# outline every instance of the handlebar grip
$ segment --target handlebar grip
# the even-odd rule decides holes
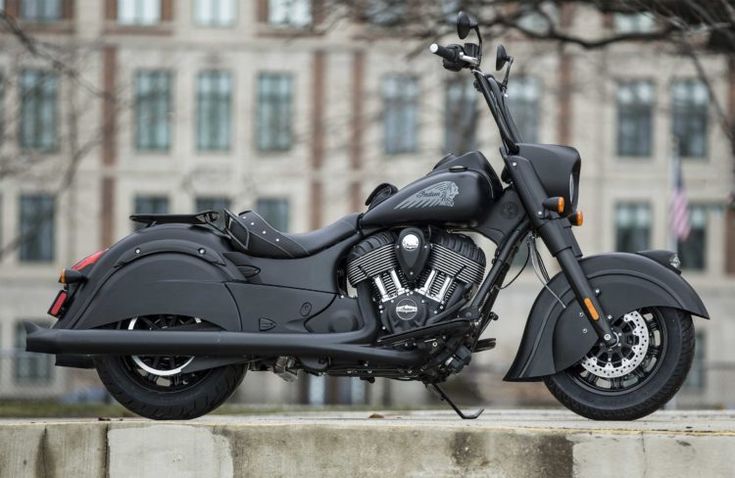
[[[430,52],[447,60],[453,62],[457,61],[457,52],[456,50],[444,47],[436,43],[432,43],[429,48]]]

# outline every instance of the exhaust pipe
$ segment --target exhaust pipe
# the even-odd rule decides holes
[[[97,329],[49,329],[26,321],[25,326],[27,334],[26,351],[53,354],[120,355],[163,355],[238,356],[254,355],[269,356],[289,355],[311,357],[327,356],[339,359],[377,362],[383,364],[413,366],[421,364],[425,359],[424,355],[415,351],[399,351],[346,343],[338,343],[340,334],[265,334],[259,333],[208,331],[176,331],[156,330],[152,331]]]

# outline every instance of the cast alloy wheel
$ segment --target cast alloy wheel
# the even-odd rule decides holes
[[[611,322],[611,328],[618,338],[619,343],[609,348],[603,342],[598,343],[580,361],[568,368],[545,378],[546,386],[560,402],[575,413],[597,420],[631,420],[643,417],[657,410],[675,395],[685,380],[693,358],[694,350],[694,330],[690,314],[677,309],[650,307],[629,312]]]

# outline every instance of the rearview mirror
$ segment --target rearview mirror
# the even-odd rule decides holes
[[[460,39],[464,39],[467,37],[471,30],[478,30],[478,23],[476,18],[469,14],[463,11],[459,11],[457,18],[457,32]]]
[[[497,47],[496,58],[496,71],[500,71],[511,58],[507,53],[503,45],[501,44]]]

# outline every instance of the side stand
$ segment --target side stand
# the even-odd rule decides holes
[[[447,402],[456,413],[463,419],[475,419],[479,417],[484,411],[484,409],[481,409],[473,413],[466,414],[458,408],[458,407],[438,384],[432,383],[430,384],[426,384],[427,388],[430,387],[438,393],[443,401]]]

